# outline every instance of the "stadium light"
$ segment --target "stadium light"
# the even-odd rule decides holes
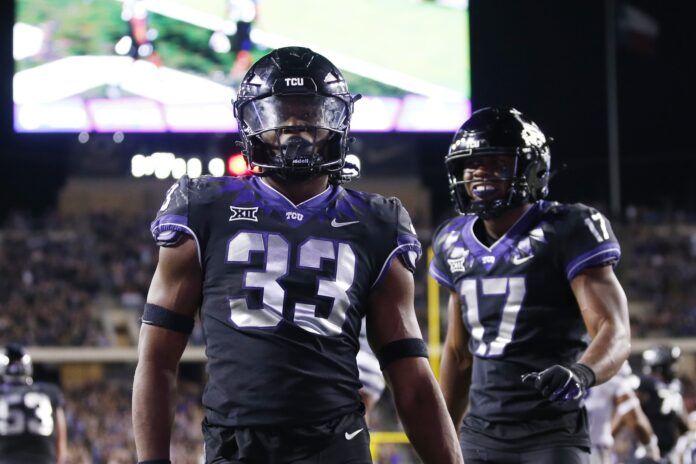
[[[153,160],[154,164],[154,175],[159,179],[165,179],[169,177],[172,172],[172,167],[175,157],[173,153],[167,152],[156,152],[151,155],[151,159]]]
[[[231,176],[243,176],[249,174],[249,168],[246,161],[245,157],[240,153],[229,156],[227,164],[228,172]]]
[[[225,173],[225,165],[224,161],[220,158],[214,158],[209,161],[208,166],[208,170],[210,174],[216,177],[222,177]]]
[[[182,158],[175,158],[172,165],[172,176],[176,179],[178,179],[185,175],[187,171],[187,161]]]
[[[132,176],[138,178],[144,176],[147,168],[147,161],[146,157],[141,154],[137,154],[132,157],[131,162],[131,172]]]
[[[196,178],[201,176],[202,172],[202,164],[200,159],[194,157],[187,161],[187,173],[190,178]]]

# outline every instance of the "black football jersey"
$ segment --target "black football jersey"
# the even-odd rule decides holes
[[[369,293],[380,280],[392,259],[398,255],[412,271],[421,251],[407,212],[397,200],[333,186],[313,198],[296,205],[258,178],[205,178],[193,179],[183,178],[170,189],[151,229],[157,243],[162,246],[173,246],[186,234],[196,239],[203,273],[203,298],[201,312],[208,362],[209,379],[203,397],[208,422],[215,425],[232,426],[252,426],[319,423],[357,410],[361,407],[356,357],[359,347],[358,339]]]
[[[681,382],[677,379],[667,384],[658,378],[650,376],[641,376],[637,393],[641,401],[641,406],[649,420],[657,438],[661,455],[666,455],[672,450],[682,432],[680,425],[685,408],[683,399]]]
[[[523,445],[525,437],[562,427],[570,429],[585,428],[585,417],[579,401],[552,402],[542,397],[536,389],[521,382],[522,374],[541,371],[555,364],[568,365],[575,363],[586,347],[587,334],[580,311],[569,282],[586,268],[617,262],[620,256],[620,248],[607,219],[595,210],[580,204],[567,205],[539,200],[516,222],[506,234],[490,246],[482,244],[474,233],[475,216],[458,216],[444,223],[436,233],[433,244],[434,258],[430,267],[430,274],[444,286],[460,295],[463,322],[470,334],[470,350],[474,357],[468,410],[463,428]]]
[[[62,407],[64,402],[61,392],[55,385],[39,383],[30,385],[10,384],[0,384],[0,464],[54,464],[56,460],[56,437],[55,424],[57,408]]]

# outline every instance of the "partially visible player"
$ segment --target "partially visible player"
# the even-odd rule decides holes
[[[689,430],[680,437],[677,442],[672,453],[672,459],[675,464],[696,464],[696,411],[692,411],[688,416],[688,420]]]
[[[640,376],[640,384],[637,391],[642,407],[646,414],[657,437],[660,451],[663,456],[667,456],[674,447],[679,436],[688,430],[688,426],[682,393],[682,383],[676,376],[675,365],[681,354],[680,347],[660,345],[643,351],[642,358],[643,375]]]
[[[368,343],[365,324],[360,334],[360,349],[357,356],[357,364],[359,375],[359,379],[362,385],[359,391],[361,399],[366,408],[365,416],[369,427],[370,423],[370,415],[385,389],[385,381],[377,358]]]
[[[33,368],[31,359],[22,346],[17,344],[9,344],[0,355],[0,374],[2,381],[0,385],[0,464],[61,464],[65,462],[67,450],[67,430],[63,404],[63,395],[55,385],[33,382],[32,374]]]
[[[434,235],[431,271],[433,277],[450,290],[448,328],[442,360],[441,385],[454,424],[461,427],[460,439],[466,463],[501,463],[568,464],[589,462],[590,443],[582,397],[589,387],[605,382],[616,373],[629,354],[630,338],[626,297],[612,269],[620,256],[620,247],[607,219],[599,211],[581,204],[563,204],[542,200],[547,195],[551,159],[547,139],[537,125],[513,108],[484,108],[473,113],[456,134],[445,159],[451,193],[461,215],[445,222]],[[593,340],[588,346],[585,340],[588,331]]]
[[[648,420],[641,408],[634,391],[633,377],[629,363],[624,363],[619,373],[605,383],[589,389],[585,402],[588,415],[589,431],[592,444],[591,459],[592,464],[611,464],[615,462],[613,456],[614,436],[624,428],[629,428],[642,446],[643,450],[642,454],[648,456],[654,461],[658,461],[660,456],[656,437]]]

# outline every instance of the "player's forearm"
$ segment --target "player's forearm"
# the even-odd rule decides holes
[[[648,419],[642,411],[634,411],[630,414],[633,416],[629,422],[629,423],[640,443],[648,446],[655,435]]]
[[[468,404],[469,389],[471,382],[471,360],[458,355],[458,353],[445,345],[442,359],[440,385],[448,412],[457,431],[461,423]]]
[[[132,405],[133,427],[138,460],[164,459],[169,457],[171,431],[174,415],[174,407],[176,392],[176,370],[157,368],[151,363],[140,361],[137,367],[134,379]]]
[[[430,374],[419,376],[410,388],[401,388],[395,389],[395,403],[405,430],[411,442],[424,463],[429,464],[462,463],[461,449],[452,423],[434,377]]]
[[[626,360],[630,352],[630,330],[622,321],[618,320],[605,319],[601,322],[599,330],[587,349],[580,359],[579,362],[591,368],[595,374],[596,378],[596,384],[600,384],[605,382],[615,375]]]

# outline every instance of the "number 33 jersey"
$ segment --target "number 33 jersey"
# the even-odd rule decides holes
[[[201,178],[192,180],[184,177],[170,189],[151,229],[157,243],[162,246],[175,246],[184,234],[193,237],[197,243],[203,273],[202,324],[205,335],[209,377],[203,397],[208,423],[225,426],[252,426],[319,423],[358,410],[360,406],[358,373],[356,363],[361,323],[371,289],[378,283],[393,258],[399,256],[412,271],[420,254],[420,246],[407,213],[397,200],[332,186],[319,195],[296,205],[258,178]]]
[[[523,420],[553,420],[568,412],[580,410],[578,401],[552,402],[543,398],[536,389],[521,382],[521,374],[541,371],[555,364],[569,365],[575,362],[586,347],[587,331],[569,282],[585,269],[617,262],[620,256],[620,248],[608,221],[597,211],[581,204],[568,205],[539,200],[518,220],[508,232],[490,247],[484,245],[474,236],[473,227],[478,218],[471,216],[455,217],[442,225],[433,240],[434,256],[429,272],[440,283],[459,295],[463,322],[470,335],[469,348],[474,357],[469,403],[469,420],[480,419],[489,422],[513,422]]]

